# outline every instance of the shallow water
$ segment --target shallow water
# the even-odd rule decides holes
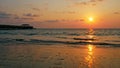
[[[118,29],[97,29],[93,30],[79,29],[34,29],[32,30],[0,30],[0,68],[120,68],[120,30]]]
[[[46,45],[47,46],[43,45],[39,46],[39,45],[15,45],[11,46],[0,46],[0,68],[120,68],[120,49],[118,46],[117,48],[111,47],[100,47],[102,48],[95,47],[92,45],[86,45],[86,47],[79,47],[63,45],[50,46]]]

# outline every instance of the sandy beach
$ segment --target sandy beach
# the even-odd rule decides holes
[[[74,46],[60,45],[56,46],[52,45],[45,45],[47,46],[41,45],[27,45],[29,46],[21,45],[17,45],[19,46],[14,45],[12,46],[0,46],[0,68],[120,68],[120,48],[110,47],[96,47],[91,45],[87,45],[83,47],[81,46]]]

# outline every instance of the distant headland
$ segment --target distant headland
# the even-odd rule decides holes
[[[16,25],[2,25],[1,23],[0,28],[0,30],[12,30],[16,29],[14,30],[21,29],[34,29],[34,27],[28,24]]]

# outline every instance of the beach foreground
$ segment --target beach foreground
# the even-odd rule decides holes
[[[96,47],[91,45],[87,45],[83,47],[81,46],[73,46],[61,45],[57,46],[53,45],[27,45],[29,46],[23,45],[14,45],[10,46],[0,46],[0,68],[120,68],[120,48],[110,47]]]

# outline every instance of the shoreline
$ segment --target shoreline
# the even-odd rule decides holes
[[[40,45],[42,46],[34,45],[18,45],[12,46],[13,45],[9,46],[4,46],[0,47],[0,65],[1,63],[0,67],[5,68],[37,68],[80,68],[113,68],[118,68],[120,67],[119,63],[120,65],[120,48],[100,48],[94,47],[90,45],[86,46],[85,48],[75,47],[70,47],[66,45],[60,45],[52,46]]]

